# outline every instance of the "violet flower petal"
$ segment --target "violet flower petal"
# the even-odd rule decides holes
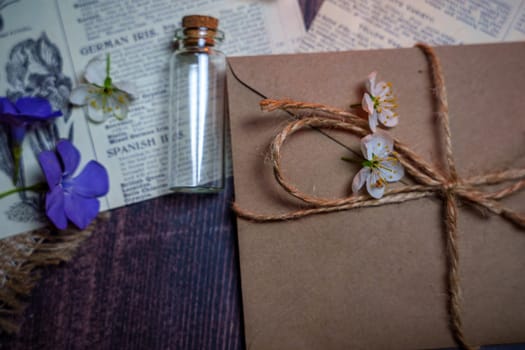
[[[21,145],[23,141],[26,131],[26,127],[24,126],[18,126],[12,125],[10,129],[11,129],[11,133],[13,140],[16,145]]]
[[[85,229],[89,224],[98,214],[100,206],[98,199],[94,198],[89,198],[83,197],[74,193],[65,194],[64,207],[65,214],[69,220],[75,224],[79,229]]]
[[[68,220],[81,229],[85,229],[88,225],[98,214],[100,207],[100,202],[95,197],[107,194],[109,187],[109,177],[105,168],[99,163],[95,161],[88,162],[78,177],[74,178],[72,176],[80,161],[80,153],[69,140],[60,140],[56,146],[56,152],[46,151],[40,153],[38,158],[51,190],[46,195],[46,213],[53,223],[60,229],[66,228]]]
[[[55,153],[51,151],[44,151],[38,154],[38,160],[42,170],[46,178],[47,183],[51,190],[58,186],[62,178],[62,171],[60,163]],[[47,197],[46,200],[47,203]]]
[[[6,114],[10,115],[14,115],[18,114],[18,112],[13,104],[9,99],[4,97],[0,97],[0,114],[2,115]]]
[[[40,119],[46,119],[61,115],[60,111],[53,112],[50,102],[46,99],[37,97],[21,97],[16,101],[15,105],[21,115],[32,117]]]
[[[56,148],[58,155],[60,156],[63,168],[63,176],[67,177],[73,175],[79,164],[80,160],[80,153],[76,147],[68,140],[62,139],[57,143]]]
[[[88,162],[80,174],[71,181],[74,193],[86,197],[97,197],[106,195],[109,190],[109,177],[106,169],[98,162],[93,160]]]
[[[0,97],[0,122],[5,123],[12,126],[20,127],[24,126],[24,121],[19,120],[19,115],[18,111],[13,103],[8,99],[4,97]]]
[[[47,193],[46,198],[46,213],[48,217],[58,229],[65,229],[67,226],[67,219],[64,207],[65,202],[64,193],[60,186],[55,186]]]

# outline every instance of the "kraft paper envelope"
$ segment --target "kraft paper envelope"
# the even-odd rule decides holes
[[[287,222],[255,223],[238,218],[238,233],[246,343],[248,349],[387,349],[432,348],[455,346],[448,327],[445,247],[442,200],[437,196],[403,203],[313,216]],[[438,166],[443,163],[427,59],[418,48],[407,49],[231,58],[231,67],[242,81],[270,98],[284,98],[324,104],[344,109],[361,101],[367,74],[378,71],[378,79],[392,82],[399,106],[400,124],[390,131],[433,165]],[[525,43],[436,48],[443,67],[449,102],[454,156],[460,176],[465,177],[511,167],[525,167]],[[525,342],[525,232],[501,218],[464,204],[459,207],[459,243],[463,320],[466,338],[473,345]],[[236,202],[243,208],[263,214],[283,213],[304,206],[284,192],[275,182],[267,151],[269,143],[291,117],[283,112],[260,112],[260,97],[240,83],[229,73],[228,88]],[[284,145],[283,165],[285,174],[303,191],[323,197],[344,197],[350,193],[352,178],[359,168],[340,159],[353,156],[344,146],[359,151],[359,139],[340,132],[329,131],[332,139],[313,129],[294,134]],[[503,200],[504,205],[525,212],[525,195],[523,191]]]

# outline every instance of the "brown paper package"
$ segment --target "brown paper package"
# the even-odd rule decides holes
[[[255,223],[238,219],[238,231],[246,344],[248,349],[392,349],[433,348],[455,346],[448,325],[446,280],[446,265],[442,199],[437,196],[398,204],[312,216],[287,222]],[[399,106],[400,124],[390,132],[439,169],[443,162],[428,62],[419,48],[404,49],[230,58],[231,67],[241,80],[270,98],[288,98],[348,109],[350,104],[361,102],[367,74],[377,70],[379,80],[391,81]],[[435,48],[443,67],[449,102],[454,157],[460,176],[469,176],[511,167],[525,167],[525,43]],[[525,233],[500,217],[482,212],[466,204],[459,207],[459,244],[463,323],[466,338],[473,344],[497,344],[525,342]],[[283,112],[260,112],[260,97],[244,86],[229,73],[228,90],[236,202],[243,208],[265,214],[283,213],[303,206],[283,191],[274,180],[267,152],[269,143],[291,117]],[[283,164],[285,173],[303,191],[323,197],[343,197],[350,194],[352,179],[358,168],[340,159],[353,156],[344,146],[359,151],[359,139],[341,132],[330,131],[331,139],[315,130],[306,130],[294,135],[284,146]],[[523,191],[504,200],[504,204],[525,212],[525,195]]]

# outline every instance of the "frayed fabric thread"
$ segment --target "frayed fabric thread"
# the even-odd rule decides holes
[[[19,331],[23,320],[22,316],[27,306],[27,298],[40,278],[39,268],[68,261],[72,259],[77,249],[92,233],[98,223],[108,220],[110,214],[107,212],[102,214],[85,229],[80,231],[72,228],[57,232],[54,228],[48,227],[1,240],[0,241],[0,330],[9,334],[13,334]]]
[[[321,104],[284,100],[263,99],[260,103],[262,110],[267,111],[283,110],[297,117],[288,123],[274,139],[270,146],[270,154],[275,179],[286,192],[305,203],[308,207],[285,213],[265,215],[244,209],[237,203],[233,203],[233,209],[240,218],[259,223],[299,219],[306,216],[360,208],[394,204],[437,195],[442,199],[446,235],[447,281],[449,328],[457,345],[464,349],[478,349],[468,343],[464,334],[461,313],[461,298],[457,220],[458,216],[458,200],[486,210],[511,222],[521,229],[525,229],[525,215],[504,206],[499,200],[525,188],[525,168],[518,168],[492,172],[482,175],[465,178],[460,178],[456,169],[452,149],[452,137],[450,128],[447,92],[440,62],[434,50],[425,44],[417,45],[426,56],[431,68],[435,99],[437,108],[436,112],[442,128],[442,143],[447,172],[443,173],[429,164],[400,140],[394,139],[395,155],[417,184],[400,186],[386,190],[384,196],[379,199],[373,199],[367,195],[354,195],[337,199],[317,197],[303,192],[284,176],[281,164],[281,148],[288,138],[298,131],[307,128],[344,130],[361,138],[370,133],[367,121],[352,113]],[[480,187],[511,182],[497,191],[485,191]],[[308,115],[298,116],[294,112],[309,111]]]

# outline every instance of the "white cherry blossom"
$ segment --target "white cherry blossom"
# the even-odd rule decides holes
[[[110,117],[114,117],[120,120],[126,118],[130,101],[132,100],[136,90],[134,84],[129,82],[112,82],[110,75],[110,59],[108,54],[106,59],[100,56],[96,57],[90,61],[86,67],[84,77],[88,84],[81,84],[73,90],[70,96],[70,102],[76,105],[86,106],[88,118],[94,122],[99,123],[103,122]]]
[[[379,131],[373,134],[368,135],[361,139],[361,150],[366,160],[363,163],[363,167],[355,176],[352,183],[352,191],[356,193],[366,184],[367,191],[373,197],[377,199],[381,198],[385,192],[386,183],[399,181],[404,175],[404,169],[400,162],[393,154],[393,140],[387,133]]]
[[[398,115],[394,111],[397,106],[395,98],[392,92],[392,87],[391,83],[381,81],[381,82],[376,83],[376,72],[373,72],[368,75],[368,80],[366,84],[367,91],[364,95],[362,101],[362,107],[369,115],[369,127],[374,133],[379,122],[385,126],[392,127],[398,124]]]

